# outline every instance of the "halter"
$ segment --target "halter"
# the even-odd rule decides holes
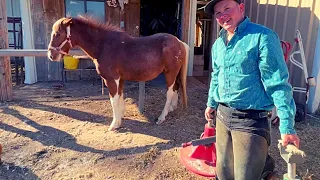
[[[60,53],[61,54],[67,55],[69,54],[65,52],[60,49],[68,42],[72,48],[71,37],[70,30],[70,26],[67,26],[66,30],[67,32],[67,36],[66,40],[63,41],[59,47],[52,47],[52,46],[48,49],[50,50],[54,50]]]

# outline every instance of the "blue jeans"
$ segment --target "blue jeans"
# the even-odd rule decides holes
[[[216,144],[217,162],[216,170],[219,180],[260,180],[264,170],[268,154],[268,147],[270,144],[270,126],[267,117],[257,119],[241,118],[233,115],[242,112],[235,109],[219,105],[217,110],[216,123],[216,136],[217,140]]]

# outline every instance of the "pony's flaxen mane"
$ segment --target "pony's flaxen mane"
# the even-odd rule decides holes
[[[110,31],[114,31],[123,32],[120,28],[108,22],[106,23],[101,22],[96,19],[92,16],[88,15],[78,15],[80,16],[73,18],[80,21],[84,23],[89,25],[90,26],[95,28],[99,28]]]

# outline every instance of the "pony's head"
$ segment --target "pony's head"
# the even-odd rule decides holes
[[[59,61],[64,57],[62,56],[67,55],[71,47],[72,47],[70,30],[70,26],[72,23],[72,18],[61,18],[55,22],[52,28],[51,39],[48,48],[48,58],[53,61]]]

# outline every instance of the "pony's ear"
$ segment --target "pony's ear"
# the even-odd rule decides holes
[[[72,18],[65,18],[61,23],[66,26],[69,26],[72,22]]]

